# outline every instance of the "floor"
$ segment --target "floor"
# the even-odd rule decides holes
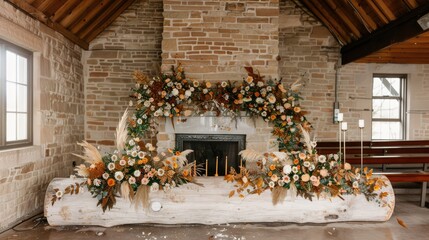
[[[419,208],[418,203],[418,195],[407,196],[403,195],[397,195],[395,212],[389,221],[381,223],[359,222],[322,224],[294,224],[290,223],[262,224],[232,224],[208,226],[200,225],[129,225],[109,228],[77,226],[69,227],[51,227],[45,222],[40,222],[35,228],[36,222],[31,219],[0,235],[0,239],[22,240],[51,239],[60,240],[77,239],[81,240],[94,239],[127,239],[160,240],[164,239],[173,240],[209,240],[213,239],[226,240],[248,240],[255,239],[260,240],[299,239],[314,240],[323,239],[344,240],[387,240],[391,239],[404,240],[410,240],[429,239],[429,208]],[[399,224],[398,220],[403,222],[407,228]]]

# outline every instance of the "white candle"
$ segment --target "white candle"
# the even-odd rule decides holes
[[[337,118],[338,122],[342,122],[343,120],[343,113],[338,113],[338,114]]]
[[[364,128],[365,124],[363,119],[360,119],[359,122],[359,128]]]
[[[343,131],[347,131],[347,122],[342,122],[341,128]]]

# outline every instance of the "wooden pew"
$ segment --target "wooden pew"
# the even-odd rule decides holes
[[[363,161],[364,165],[373,164],[378,164],[382,165],[383,172],[379,174],[386,175],[391,182],[418,182],[422,183],[421,196],[421,206],[424,207],[426,203],[425,202],[427,188],[427,184],[429,181],[429,173],[427,169],[429,162],[429,140],[415,140],[411,141],[367,141],[363,142]],[[346,142],[346,162],[356,165],[361,165],[361,142]],[[412,164],[421,164],[423,167],[423,171],[415,172],[386,172],[386,166],[390,164],[400,164],[405,166]],[[337,153],[339,150],[339,142],[319,142],[316,148],[319,154],[324,154]]]

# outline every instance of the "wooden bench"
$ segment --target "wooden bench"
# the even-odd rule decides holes
[[[378,174],[386,175],[391,182],[418,182],[422,184],[420,205],[424,207],[426,203],[427,185],[429,181],[429,173],[427,169],[429,162],[429,141],[421,140],[416,141],[367,141],[363,142],[363,161],[364,165],[373,164],[382,165],[382,172]],[[346,162],[356,165],[361,165],[361,142],[346,142]],[[386,166],[392,164],[398,164],[405,166],[412,164],[420,164],[422,167],[422,171],[414,172],[405,171],[397,172],[386,172],[387,168]],[[339,150],[339,142],[319,142],[316,148],[319,154],[324,154],[337,153]]]

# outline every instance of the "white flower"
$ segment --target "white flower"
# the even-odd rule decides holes
[[[208,91],[205,87],[203,90],[204,95],[205,94],[209,93],[208,92]]]
[[[155,182],[155,184],[154,182],[151,186],[151,191],[153,192],[157,192],[159,189],[159,184]]]
[[[292,167],[292,172],[295,173],[299,172],[298,171],[298,168],[295,166]]]
[[[306,168],[310,167],[310,162],[308,161],[304,161],[303,165],[305,166],[303,167],[308,167]]]
[[[333,157],[335,161],[338,161],[339,158],[338,154],[334,154]]]
[[[291,165],[285,165],[283,168],[283,173],[288,175],[289,174],[291,173],[292,169]]]
[[[130,107],[133,106],[133,101],[131,100],[130,99],[129,104]]]
[[[185,96],[188,97],[189,97],[193,94],[192,93],[190,90],[186,90],[185,92]]]
[[[137,177],[141,176],[141,171],[139,170],[135,170],[133,173],[134,176]]]
[[[276,101],[276,97],[272,94],[271,93],[268,97],[268,101],[272,104],[274,104]]]
[[[147,149],[151,148],[154,146],[150,143],[147,143],[145,146]]]
[[[181,88],[182,90],[182,85],[180,83],[176,83],[176,88],[180,90]]]
[[[265,165],[267,161],[268,160],[264,157],[263,159],[262,157],[262,164]]]
[[[135,158],[136,156],[137,158],[137,151],[132,151],[131,156]]]
[[[276,187],[275,186],[275,182],[271,181],[269,183],[269,187],[272,188]]]
[[[109,178],[109,174],[107,173],[103,173],[102,178],[103,176],[103,179],[107,180]]]
[[[101,185],[101,180],[99,179],[94,179],[93,184],[98,187],[99,186]]]
[[[189,89],[192,93],[195,89],[194,87],[190,87]]]
[[[282,187],[283,185],[284,187],[285,182],[283,180],[279,180],[278,183],[278,185]]]
[[[314,182],[318,180],[319,179],[315,176],[313,174],[310,178],[310,181]]]
[[[261,81],[258,81],[257,84],[258,87],[263,87],[264,85],[265,84]]]
[[[143,185],[147,185],[149,183],[149,179],[148,178],[144,178],[141,180],[141,184]]]
[[[157,170],[158,177],[159,176],[161,177],[165,174],[165,170],[161,168]]]
[[[115,168],[115,164],[113,163],[109,163],[108,166],[107,166],[110,171],[114,170]]]
[[[137,124],[139,124],[139,125],[143,123],[143,121],[140,117],[138,120],[137,118]]]
[[[345,163],[344,165],[344,169],[347,170],[351,170],[351,165],[349,163]]]
[[[115,173],[115,179],[119,181],[120,181],[124,178],[124,174],[120,171],[116,172]]]
[[[115,162],[115,161],[119,160],[118,159],[117,155],[112,155],[111,158],[111,160]]]
[[[138,152],[138,156],[140,159],[144,158],[145,154],[145,152],[141,151]]]
[[[145,172],[149,172],[151,170],[151,166],[149,165],[145,165],[144,168]]]
[[[154,98],[150,97],[152,98],[149,98],[149,100],[151,103],[154,102]]]
[[[315,169],[315,165],[313,164],[311,164],[309,168],[310,171],[313,171]]]
[[[120,167],[121,166],[125,166],[126,164],[126,160],[125,159],[121,159],[119,162]]]
[[[156,157],[153,157],[153,161],[156,162],[160,161],[160,158],[158,156],[154,156]]]
[[[134,146],[135,144],[135,142],[132,138],[130,141],[129,139],[129,144],[130,146]]]
[[[164,191],[169,191],[171,188],[170,184],[168,183],[166,183],[163,188]]]
[[[248,180],[246,176],[244,176],[243,175],[242,180],[244,184],[248,182]]]
[[[298,181],[299,179],[299,175],[296,175],[296,173],[293,177],[294,182],[295,181]]]
[[[128,180],[129,184],[135,184],[136,183],[136,179],[134,177],[130,177]]]
[[[268,92],[272,91],[272,87],[271,86],[267,86],[267,90]]]
[[[164,111],[164,116],[167,117],[170,115],[170,112],[167,110]]]
[[[198,87],[199,86],[199,82],[198,81],[194,81],[193,84],[194,87]]]
[[[145,101],[144,104],[145,107],[150,107],[151,105],[152,104],[148,101]]]
[[[61,198],[63,196],[63,192],[59,190],[59,192],[58,190],[55,194],[57,198]]]
[[[359,185],[358,181],[354,181],[353,184],[353,188],[358,188],[359,186]]]
[[[247,85],[245,88],[245,91],[249,91],[250,89],[249,85],[248,87]]]
[[[145,113],[142,117],[143,119],[147,119],[147,115]]]
[[[179,93],[178,89],[175,88],[172,90],[172,94],[175,96],[177,96]]]
[[[261,116],[266,117],[267,116],[267,112],[265,111],[264,110],[261,114]]]
[[[318,161],[321,163],[325,163],[326,161],[326,156],[325,155],[322,155],[318,156]]]
[[[224,80],[221,84],[221,85],[223,88],[227,87],[228,83],[225,81]]]
[[[133,166],[135,163],[135,159],[129,159],[128,161],[128,165],[131,166]]]
[[[263,98],[259,97],[257,98],[256,99],[256,103],[261,104],[264,102]]]

